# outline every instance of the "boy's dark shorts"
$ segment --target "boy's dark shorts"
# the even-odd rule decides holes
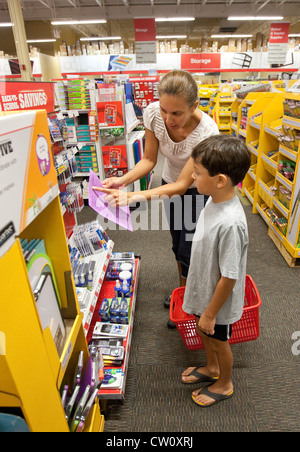
[[[225,325],[220,325],[216,324],[214,329],[215,331],[213,335],[207,334],[203,332],[207,337],[215,339],[224,342],[230,339],[232,334],[232,326],[231,324]],[[197,322],[200,317],[198,316],[196,316],[197,320]]]

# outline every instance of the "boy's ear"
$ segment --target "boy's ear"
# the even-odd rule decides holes
[[[222,188],[226,185],[228,180],[228,176],[224,175],[226,174],[218,174],[217,179],[217,186],[218,188]]]

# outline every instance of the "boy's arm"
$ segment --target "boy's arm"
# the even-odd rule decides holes
[[[209,305],[206,310],[202,315],[199,320],[197,325],[200,330],[207,334],[214,334],[214,330],[216,319],[218,313],[222,307],[226,302],[234,287],[236,283],[236,279],[231,279],[222,276],[217,284],[216,288]]]

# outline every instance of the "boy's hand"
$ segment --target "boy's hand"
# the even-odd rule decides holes
[[[211,318],[209,317],[204,313],[203,313],[197,323],[197,325],[196,329],[201,331],[207,334],[213,335],[214,333],[215,322],[216,322],[215,318]],[[197,331],[198,333],[199,335],[199,331]]]

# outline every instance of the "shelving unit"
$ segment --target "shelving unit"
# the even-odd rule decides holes
[[[94,255],[92,258],[96,261],[96,266],[94,274],[94,281],[93,288],[89,295],[89,300],[88,304],[86,308],[82,310],[83,314],[83,324],[85,335],[87,335],[91,324],[92,318],[94,314],[97,301],[99,297],[102,286],[104,281],[105,275],[110,257],[112,252],[114,243],[110,240],[108,244],[108,248],[107,252],[103,252],[98,255]],[[91,257],[84,259],[86,263]]]
[[[21,125],[28,116],[32,128],[28,149],[24,140],[17,146],[16,137],[11,135],[11,140],[14,144],[14,155],[16,160],[20,160],[20,155],[28,153],[28,165],[20,167],[22,171],[28,170],[28,178],[25,177],[24,196],[24,204],[15,204],[14,209],[20,209],[20,216],[27,219],[26,223],[21,223],[19,228],[15,221],[16,237],[11,235],[8,250],[0,258],[0,283],[2,288],[0,326],[2,340],[0,359],[0,407],[19,407],[31,432],[70,432],[66,419],[60,392],[62,385],[73,382],[79,351],[83,351],[84,364],[88,361],[89,355],[82,320],[83,316],[80,312],[75,289],[58,192],[54,195],[53,188],[57,183],[51,148],[46,111],[9,115],[11,123],[7,123],[6,118],[0,119],[4,121],[2,131],[7,136],[18,133],[17,127],[23,130]],[[56,347],[50,328],[43,328],[21,246],[21,240],[36,238],[42,238],[55,276],[57,293],[59,294],[60,309],[66,331],[61,353]],[[36,144],[42,133],[47,143],[49,159],[48,174],[40,173],[37,167]],[[97,398],[86,422],[86,431],[99,431],[103,426],[103,417],[100,412]],[[39,194],[43,186],[42,198],[47,199],[47,203],[37,203],[35,215],[28,216],[30,205],[28,195],[33,192]],[[15,179],[11,180],[12,188],[22,183],[22,176],[16,172]],[[45,140],[43,152],[40,156],[47,158]]]
[[[244,136],[246,144],[251,153],[251,166],[243,182],[243,194],[247,196],[253,206],[253,212],[257,214],[256,205],[259,188],[263,182],[268,184],[273,180],[264,171],[264,166],[261,160],[262,154],[266,154],[271,151],[270,146],[266,146],[262,138],[264,131],[264,125],[269,124],[276,119],[282,114],[282,102],[283,98],[281,94],[273,93],[249,93],[239,107],[241,119],[243,114],[246,110],[246,116],[245,129],[241,129],[241,120],[239,121],[240,127],[237,134]]]
[[[133,293],[131,297],[130,310],[130,321],[127,336],[124,341],[125,351],[125,357],[122,366],[118,368],[122,373],[122,377],[121,386],[117,389],[101,388],[98,394],[98,398],[101,400],[119,400],[124,401],[125,395],[126,380],[131,347],[131,343],[133,331],[134,318],[139,276],[140,266],[140,259],[136,257],[135,262],[134,284]],[[114,291],[115,281],[104,280],[97,304],[95,308],[93,317],[91,321],[87,336],[88,343],[92,336],[94,327],[99,318],[98,312],[104,297],[111,298],[115,296]]]
[[[210,97],[210,103],[209,107],[208,112],[212,117],[218,126],[220,132],[231,133],[231,124],[232,120],[231,111],[231,107],[235,99],[230,85],[223,85],[220,91],[214,93],[214,95]]]
[[[218,90],[219,86],[218,84],[216,85],[199,85],[198,83],[198,91],[199,105],[199,109],[207,113],[209,110],[210,103],[210,99],[215,91]]]
[[[249,93],[238,108],[238,119],[236,127],[231,127],[240,138],[244,138],[247,146],[251,153],[251,166],[243,182],[242,194],[248,198],[253,207],[253,213],[259,213],[268,226],[268,234],[290,266],[297,266],[300,256],[299,234],[300,220],[300,214],[298,210],[300,189],[299,155],[300,119],[294,116],[288,115],[288,108],[283,108],[290,102],[300,102],[300,95],[291,93]],[[240,129],[240,123],[242,111],[248,105],[246,129]],[[297,137],[293,142],[292,136]]]

